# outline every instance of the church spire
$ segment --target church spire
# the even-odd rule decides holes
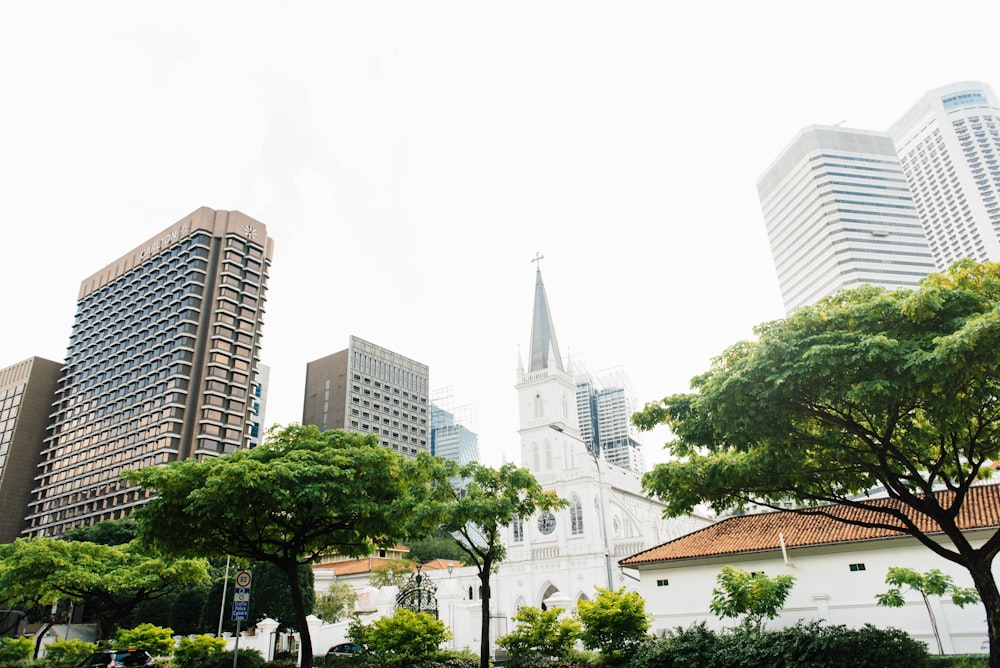
[[[560,371],[564,371],[561,357],[549,309],[545,290],[540,271],[540,260],[544,257],[537,252],[532,261],[536,263],[536,278],[531,336],[529,372],[538,371],[552,367]]]

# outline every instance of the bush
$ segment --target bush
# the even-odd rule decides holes
[[[227,643],[225,639],[207,635],[199,635],[193,638],[182,637],[174,651],[172,663],[172,668],[195,668],[211,655],[225,653]]]
[[[561,608],[555,608],[544,611],[538,608],[527,606],[520,608],[514,618],[516,625],[513,631],[497,640],[497,645],[507,650],[511,659],[515,661],[535,658],[566,658],[572,650],[575,642],[580,635],[581,629],[579,621],[574,618],[560,618]]]
[[[650,623],[650,619],[645,610],[644,602],[637,592],[627,592],[624,588],[614,591],[598,587],[596,600],[591,601],[579,600],[577,613],[583,625],[583,630],[580,637],[585,648],[600,650],[606,663],[616,661],[631,654],[634,647],[646,638]]]
[[[369,627],[356,620],[351,623],[348,635],[352,641],[366,647],[365,652],[382,661],[382,665],[389,665],[394,662],[403,661],[402,665],[409,665],[438,654],[440,645],[452,636],[443,622],[426,613],[416,613],[399,607],[391,617],[383,617],[376,620]]]
[[[82,661],[96,650],[96,645],[77,639],[63,640],[59,639],[45,645],[45,659],[47,663],[73,665]]]
[[[131,629],[118,629],[112,645],[113,649],[144,649],[155,657],[172,655],[175,648],[174,634],[172,629],[158,626],[146,622]]]
[[[34,650],[34,640],[29,637],[22,637],[20,638],[0,638],[0,664],[6,665],[7,663],[11,663],[30,660],[33,656]]]
[[[226,651],[208,654],[210,655],[205,656],[192,666],[192,668],[232,668],[234,655],[232,651]],[[264,658],[259,651],[250,649],[238,649],[237,668],[262,668],[265,662]]]
[[[867,625],[859,629],[849,629],[843,626],[824,626],[817,622],[801,623],[781,630],[759,632],[754,626],[743,626],[717,634],[707,629],[703,622],[685,629],[675,629],[662,638],[645,643],[638,648],[628,664],[629,668],[750,668],[867,668],[874,665],[883,668],[918,668],[929,665],[926,647],[897,629],[880,629]]]
[[[928,663],[928,668],[988,668],[989,664],[989,655],[930,655]]]

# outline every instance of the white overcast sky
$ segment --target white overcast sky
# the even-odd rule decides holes
[[[5,2],[0,7],[0,214],[2,218],[0,368],[34,355],[64,359],[80,281],[200,206],[239,210],[263,222],[276,242],[261,359],[272,367],[268,423],[300,421],[306,362],[345,348],[352,333],[431,366],[431,389],[451,388],[456,406],[472,406],[484,463],[520,460],[515,377],[519,350],[527,355],[536,251],[545,255],[541,265],[562,352],[583,360],[591,370],[623,367],[643,402],[683,391],[724,347],[751,336],[753,325],[784,315],[755,189],[756,180],[798,130],[811,123],[884,130],[928,89],[954,81],[979,80],[1000,88],[1000,3],[895,1],[787,2],[130,2]],[[647,461],[661,461],[663,434],[645,438]]]

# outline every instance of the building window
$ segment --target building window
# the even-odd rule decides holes
[[[523,520],[520,518],[515,518],[513,525],[513,542],[523,542]]]
[[[656,583],[657,587],[661,587],[668,586],[669,584],[669,580],[667,579],[657,579]]]
[[[571,498],[570,513],[571,535],[579,535],[583,533],[584,529],[582,509],[582,505],[579,498],[576,494],[573,494]]]
[[[866,570],[865,563],[853,563],[849,565],[849,567],[851,572],[857,572]]]

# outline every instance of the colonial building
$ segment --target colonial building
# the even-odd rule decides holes
[[[878,627],[895,627],[926,643],[933,654],[937,649],[930,617],[920,593],[909,592],[904,609],[878,607],[874,596],[889,589],[884,580],[890,567],[907,567],[922,573],[935,568],[951,576],[958,586],[973,587],[967,570],[937,555],[914,538],[899,531],[854,526],[831,518],[860,521],[873,519],[872,512],[842,504],[800,512],[769,512],[733,517],[621,560],[620,565],[639,574],[639,591],[653,620],[653,633],[702,621],[717,629],[736,622],[716,619],[708,609],[717,575],[725,565],[770,576],[789,574],[797,579],[778,618],[768,623],[773,627],[789,626],[800,620],[817,620],[856,628],[868,623]],[[949,598],[929,597],[944,653],[981,653],[988,635],[981,603],[958,608]],[[973,486],[957,519],[973,546],[979,547],[1000,529],[1000,485]],[[924,518],[923,527],[935,540],[946,541]],[[896,504],[889,498],[876,503]]]

